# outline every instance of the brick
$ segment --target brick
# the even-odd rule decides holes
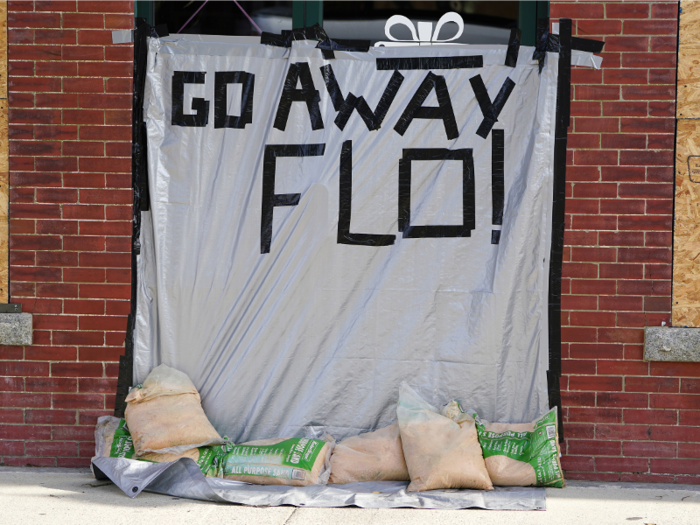
[[[622,118],[620,122],[620,131],[624,133],[673,133],[675,127],[674,120],[661,118]]]
[[[66,300],[64,303],[64,309],[65,313],[80,314],[93,314],[100,315],[105,313],[105,302],[100,300]]]
[[[27,392],[75,392],[78,387],[77,380],[64,377],[28,377],[25,381]]]
[[[96,282],[101,283],[105,282],[105,269],[96,269],[72,268],[64,270],[63,275],[63,280],[66,282],[77,282],[81,283],[86,282]]]
[[[653,85],[643,86],[631,85],[622,87],[622,98],[628,100],[643,100],[647,101],[652,100],[671,100],[675,99],[675,87],[666,85]]]
[[[678,457],[683,458],[700,458],[700,445],[696,444],[684,443],[679,443],[678,446]]]
[[[634,296],[600,296],[599,298],[600,310],[625,311],[643,311],[643,298]],[[600,265],[608,267],[614,268],[618,265]],[[630,266],[628,265],[619,265],[620,266]]]
[[[681,387],[680,391],[683,393],[692,393],[696,394],[700,393],[700,379],[692,379],[682,378],[681,381]],[[700,405],[697,406],[700,408]]]
[[[62,124],[104,124],[104,112],[100,110],[64,110]],[[70,171],[74,171],[77,169],[75,168]]]
[[[25,420],[27,424],[38,424],[49,425],[53,424],[58,425],[74,425],[76,422],[76,412],[71,410],[45,410],[29,409],[25,411]]]
[[[79,219],[104,220],[104,206],[74,205],[65,205],[62,207],[63,211],[63,218],[68,219]]]
[[[126,299],[131,297],[131,285],[107,284],[93,285],[83,284],[80,287],[80,298],[95,298],[118,299]]]
[[[580,181],[598,181],[600,178],[600,168],[596,166],[567,166],[567,179],[569,182]],[[566,204],[568,207],[568,202]]]
[[[642,343],[644,339],[644,331],[639,329],[623,328],[600,328],[598,331],[598,340],[601,342],[634,343]]]
[[[604,102],[602,105],[602,114],[605,116],[619,116],[624,117],[635,116],[646,117],[648,112],[648,107],[646,102],[638,102],[616,101],[614,102]]]
[[[19,439],[23,440],[38,439],[50,439],[50,427],[46,426],[26,425],[5,425],[0,428],[0,439]]]
[[[644,18],[648,18],[649,14],[649,4],[645,3],[628,3],[606,3],[605,8],[606,18],[619,18],[623,19]]]
[[[614,35],[619,35],[622,31],[622,22],[617,20],[585,20],[577,19],[575,22],[579,35],[591,36]],[[580,17],[571,17],[575,19]]]
[[[650,410],[646,409],[642,410],[636,409],[623,409],[623,419],[626,424],[641,424],[664,425],[676,425],[678,421],[677,411],[673,410]],[[626,384],[629,379],[630,378],[626,378]]]
[[[102,29],[105,27],[104,22],[104,17],[101,13],[97,14],[71,13],[63,13],[63,27],[67,28],[88,29]]]
[[[105,378],[95,379],[81,378],[79,381],[79,391],[89,393],[106,393],[111,394],[116,391],[117,383],[117,378]],[[90,430],[94,433],[94,428]]]
[[[77,297],[77,285],[71,284],[43,283],[39,283],[37,286],[37,292],[41,297]]]
[[[585,247],[574,247],[572,250],[572,258],[574,261],[585,262],[615,262],[617,258],[617,249],[613,248]]]
[[[572,280],[571,293],[582,295],[595,295],[606,294],[611,295],[616,293],[616,281],[612,280],[585,280]]]
[[[646,210],[647,214],[672,215],[673,211],[673,203],[671,199],[648,199],[646,202]],[[670,217],[669,217],[664,218],[669,221]],[[670,227],[664,229],[670,230]]]
[[[649,117],[673,117],[675,113],[675,104],[672,102],[649,102]],[[683,112],[680,112],[681,117]]]
[[[75,126],[64,126],[59,125],[55,126],[35,126],[35,139],[73,140],[77,137],[78,128]]]
[[[564,391],[561,392],[562,398],[562,403],[564,407],[591,407],[595,405],[595,393],[591,392],[572,392]]]
[[[133,200],[132,190],[102,189],[84,189],[80,191],[80,202],[88,204],[131,204]],[[109,162],[114,162],[116,159],[105,159],[103,160]],[[88,159],[81,159],[81,169],[83,164]],[[104,159],[95,159],[101,161]],[[129,158],[129,163],[131,162]]]
[[[102,93],[104,90],[104,80],[101,78],[91,78],[71,79],[67,78],[63,80],[63,92],[68,93]]]
[[[78,221],[46,220],[38,220],[36,223],[36,232],[42,234],[77,234],[78,230]]]
[[[105,152],[104,142],[88,142],[82,141],[80,142],[63,142],[62,145],[64,155],[79,156],[103,156]]]
[[[609,440],[617,439],[628,440],[649,440],[649,425],[637,425],[627,424],[623,425],[617,424],[606,425],[602,424],[597,424],[595,430],[596,439]]]
[[[644,266],[640,264],[621,264],[600,264],[600,277],[604,279],[644,279]]]
[[[622,423],[622,410],[618,409],[600,408],[585,408],[569,407],[568,411],[569,415],[569,421],[574,422],[603,423]]]
[[[111,347],[80,347],[79,352],[79,356],[82,361],[119,362],[120,357],[124,355],[124,350],[123,346],[115,346]],[[124,333],[122,332],[117,334],[109,332],[107,334],[108,344],[112,343],[108,340],[115,336],[119,340],[117,344],[123,344],[124,338]]]
[[[622,377],[609,377],[595,376],[587,377],[573,376],[569,378],[569,389],[572,390],[597,391],[622,391]]]
[[[626,20],[624,23],[624,33],[627,35],[663,35],[676,34],[678,25],[676,20]]]
[[[48,394],[22,393],[0,393],[0,406],[7,408],[14,407],[50,407],[50,398]],[[0,432],[2,432],[2,427],[0,427]]]
[[[105,248],[105,237],[94,237],[80,236],[78,237],[64,237],[64,249],[68,250],[95,251],[103,251]]]
[[[610,36],[605,39],[605,49],[607,52],[622,51],[622,52],[629,51],[640,51],[644,52],[649,50],[649,37],[647,36],[630,37],[624,36]]]
[[[593,151],[585,150],[576,150],[574,153],[575,164],[582,165],[618,165],[618,152],[613,150],[597,150]]]
[[[35,0],[34,7],[35,11],[45,11],[68,12],[74,12],[76,9],[76,0],[67,0],[63,1],[59,0]]]
[[[691,443],[700,441],[700,427],[684,427],[662,426],[652,426],[650,436],[652,440],[665,441],[681,441]]]
[[[578,229],[601,230],[617,230],[617,221],[618,219],[616,215],[576,215],[572,217],[571,228]]]
[[[648,408],[648,396],[644,394],[616,393],[602,392],[598,392],[596,396],[597,400],[596,402],[599,407],[637,408]],[[598,371],[599,374],[608,372],[608,370]]]
[[[16,362],[0,361],[0,375],[5,376],[44,376],[48,375],[48,363],[20,361]]]
[[[618,248],[618,262],[637,262],[666,263],[670,263],[672,260],[672,253],[670,249],[660,248]]]
[[[67,345],[71,344],[96,345],[100,345],[104,344],[104,334],[101,332],[86,332],[58,331],[54,331],[52,337],[54,343]]]
[[[567,441],[567,452],[571,455],[588,455],[595,456],[599,455],[612,456],[618,456],[621,452],[621,441],[607,441],[585,440],[571,440],[571,439]]]
[[[61,54],[63,61],[86,60],[104,60],[104,47],[79,45],[77,46],[62,46]]]
[[[594,375],[596,372],[596,363],[591,360],[580,360],[564,359],[562,363],[562,373],[565,375],[571,375],[575,374],[582,375]]]
[[[78,4],[78,11],[81,12],[114,13],[132,13],[133,7],[133,2],[112,0],[106,5],[102,0],[94,1],[81,0]]]
[[[77,318],[73,316],[47,315],[33,315],[33,325],[35,329],[48,329],[71,330],[77,329]]]
[[[598,268],[595,264],[575,263],[568,262],[563,264],[563,275],[567,277],[590,278],[594,278],[598,277]]]
[[[94,330],[117,331],[126,331],[126,319],[122,317],[102,316],[81,316],[79,322],[80,330]]]
[[[604,82],[609,85],[612,84],[646,84],[648,77],[648,69],[642,69],[634,70],[628,69],[604,69]]]
[[[647,139],[646,135],[637,135],[629,134],[625,135],[617,134],[605,134],[601,136],[601,143],[603,148],[618,149],[643,149],[646,147]]]
[[[24,455],[24,441],[0,441],[0,455],[9,456],[15,456]]]
[[[14,123],[47,124],[60,124],[60,111],[47,109],[14,109],[10,108],[9,115],[10,120]]]
[[[644,246],[644,236],[643,232],[600,232],[600,246]],[[621,217],[617,220],[624,219],[624,217]]]
[[[602,133],[606,132],[611,133],[615,133],[620,131],[620,120],[617,118],[590,118],[578,117],[574,119],[574,131],[577,133]]]
[[[64,174],[63,179],[63,185],[66,187],[89,188],[105,188],[105,175],[102,173],[73,173],[71,174]],[[86,144],[83,142],[77,142],[75,147],[77,148],[81,144]]]
[[[42,346],[34,345],[26,348],[26,358],[34,360],[46,360],[53,361],[76,360],[77,356],[76,348],[70,346],[66,347],[56,346]],[[54,323],[58,329],[73,329],[77,328],[77,322],[71,322],[66,319]],[[51,329],[50,322],[39,327],[35,324],[36,328]],[[48,318],[55,317],[60,318],[63,316],[42,316],[41,317]],[[69,383],[64,386],[70,388]],[[35,384],[39,384],[37,381]]]
[[[70,441],[77,440],[90,441],[94,440],[94,427],[80,426],[59,426],[52,429],[52,436],[53,440]]]
[[[647,459],[625,458],[597,457],[595,459],[596,471],[631,472],[648,472],[649,468]]]
[[[566,239],[564,241],[567,246],[572,246],[579,245],[583,246],[598,245],[598,232],[580,231],[565,230],[564,234]]]
[[[672,459],[651,459],[651,471],[655,473],[689,474],[697,475],[700,470],[700,460],[680,459]]]
[[[36,264],[44,266],[53,266],[64,267],[77,266],[77,254],[74,252],[57,251],[53,252],[36,252],[37,256]]]
[[[126,62],[122,63],[114,62],[80,62],[78,65],[78,70],[79,76],[90,77],[129,77],[133,75],[133,64]],[[654,64],[654,67],[663,67],[663,64]]]
[[[35,71],[37,76],[65,77],[77,75],[77,64],[73,62],[50,62],[52,61],[42,62],[35,62]]]
[[[673,155],[673,151],[620,151],[620,165],[642,165],[646,166],[651,165],[657,165],[666,166],[672,164]],[[671,193],[668,190],[666,194]]]
[[[99,394],[52,394],[53,408],[67,408],[79,409],[83,408],[88,409],[100,409],[104,408],[104,396]]]
[[[670,135],[648,135],[648,140],[647,147],[650,149],[673,149],[675,141],[673,136],[669,134]]]
[[[121,301],[108,300],[106,303],[106,315],[129,315],[131,307],[130,301]]]
[[[651,374],[657,376],[693,377],[700,377],[700,363],[664,362],[651,362]]]
[[[134,19],[133,14],[105,14],[105,28],[114,29],[129,29],[133,28],[134,24]]]
[[[0,408],[0,423],[23,423],[24,419],[24,414],[22,410],[16,409],[12,409]]]
[[[43,28],[59,28],[61,23],[60,13],[22,13],[14,12],[10,10],[7,14],[8,27],[20,28],[24,27]]]
[[[13,391],[24,391],[24,378],[20,377],[0,377],[0,391],[6,391],[4,392]]]
[[[685,409],[698,408],[700,401],[699,396],[682,394],[663,394],[650,394],[650,408],[672,408]]]
[[[72,189],[61,189],[52,188],[48,189],[38,189],[36,192],[36,202],[59,203],[73,203],[77,202],[78,195],[76,190]]]
[[[565,456],[561,458],[562,466],[567,472],[567,478],[570,471],[575,470],[594,470],[594,461],[592,457],[576,456]]]
[[[67,157],[60,157],[56,158],[46,157],[41,157],[36,159],[36,167],[37,171],[73,171],[77,170],[77,162],[75,158]]]
[[[610,326],[615,324],[615,314],[607,312],[571,312],[570,317],[570,325],[575,326]]]
[[[93,253],[80,253],[79,258],[80,266],[87,267],[121,268],[131,268],[131,258],[130,254],[121,254],[107,253],[103,254]]]

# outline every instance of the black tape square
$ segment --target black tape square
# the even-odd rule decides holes
[[[424,149],[404,149],[402,157],[399,161],[399,208],[398,221],[399,231],[403,233],[403,238],[471,237],[471,232],[475,227],[475,189],[473,156],[471,148],[452,150],[440,148],[426,148]],[[438,225],[416,226],[411,225],[411,164],[415,161],[446,161],[449,160],[461,160],[463,165],[462,190],[462,209],[463,221],[462,225]]]

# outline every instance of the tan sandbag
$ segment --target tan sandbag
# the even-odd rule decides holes
[[[143,461],[163,463],[172,462],[185,457],[194,460],[206,476],[221,477],[221,471],[220,466],[221,460],[234,444],[228,442],[223,446],[203,447],[188,450],[180,454],[164,453],[149,453],[139,457],[135,456],[132,437],[125,420],[110,416],[101,416],[98,420],[95,432],[96,456],[131,459]]]
[[[406,481],[410,479],[404,457],[398,422],[372,432],[365,433],[347,438],[336,445],[331,456],[331,471],[329,483],[336,484],[342,484],[371,481]]]
[[[438,413],[437,409],[426,402],[405,383],[401,383],[397,412],[404,455],[411,481],[407,491],[424,491],[437,489],[464,488],[487,490],[493,489],[486,467],[479,443],[474,420],[466,417],[460,424]]]
[[[265,485],[303,486],[327,483],[330,471],[330,457],[332,446],[328,441],[308,438],[273,438],[253,441],[234,446],[224,459],[223,468],[223,477],[227,479]]]
[[[528,486],[533,485],[555,487],[563,487],[565,482],[560,462],[556,407],[534,422],[512,424],[506,423],[493,423],[483,420],[474,412],[479,438],[483,451],[488,472],[493,484],[501,486]]]
[[[164,364],[153,369],[142,385],[132,389],[126,399],[128,403],[125,413],[125,418],[133,440],[136,456],[141,457],[148,453],[167,453],[179,455],[190,449],[212,445],[223,444],[224,441],[208,420],[201,406],[199,394],[187,375]]]

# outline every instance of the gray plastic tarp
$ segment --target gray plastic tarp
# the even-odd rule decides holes
[[[541,74],[531,48],[521,47],[516,67],[505,67],[506,46],[445,46],[371,49],[367,52],[336,52],[333,59],[324,59],[314,42],[296,42],[291,49],[203,37],[150,39],[145,99],[151,211],[143,214],[138,272],[138,314],[135,332],[134,379],[141,382],[155,365],[164,363],[186,372],[200,391],[206,414],[219,432],[235,441],[299,434],[309,425],[322,425],[337,439],[395,422],[398,384],[405,379],[435,406],[455,397],[490,421],[529,422],[549,409],[546,378],[548,363],[547,302],[558,54],[549,53]],[[493,193],[499,155],[492,143],[503,133],[503,225],[497,224]],[[339,90],[337,111],[327,86],[328,69],[330,65]],[[515,84],[500,112],[494,107],[511,81]],[[483,120],[494,122],[485,139],[477,133]],[[384,95],[397,81],[396,67],[402,80],[390,102]],[[341,116],[353,99],[356,107],[343,126]],[[487,92],[486,105],[475,97],[481,81]],[[361,96],[372,114],[361,117]],[[269,252],[264,249],[271,214]]]
[[[204,476],[195,462],[187,457],[172,463],[151,463],[121,458],[95,457],[92,464],[114,482],[124,493],[133,498],[144,490],[174,496],[223,503],[235,503],[259,506],[272,506],[287,505],[311,507],[332,507],[355,506],[366,508],[394,508],[403,507],[441,509],[481,508],[495,510],[546,510],[545,489],[540,487],[498,487],[493,491],[465,490],[436,490],[424,492],[406,492],[407,482],[369,482],[344,485],[314,485],[303,487],[269,486],[256,485]]]

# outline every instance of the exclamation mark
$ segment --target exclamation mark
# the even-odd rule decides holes
[[[491,131],[492,141],[492,223],[494,226],[492,233],[491,244],[499,244],[503,219],[504,197],[504,130],[494,129]]]

